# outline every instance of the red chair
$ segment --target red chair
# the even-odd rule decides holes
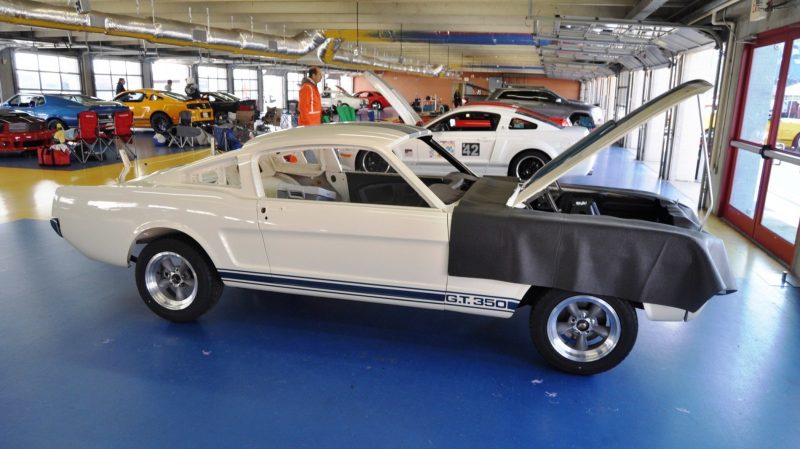
[[[120,150],[124,149],[128,154],[130,159],[136,158],[135,144],[135,140],[132,127],[133,123],[133,113],[129,111],[114,113],[114,132],[117,143],[117,149]]]
[[[95,156],[100,161],[105,150],[104,149],[99,152],[95,152],[95,148],[100,138],[98,130],[98,116],[96,112],[92,111],[83,111],[78,114],[78,133],[76,141],[83,150],[75,154],[81,163],[85,164],[91,156]]]

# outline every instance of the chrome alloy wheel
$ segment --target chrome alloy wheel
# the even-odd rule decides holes
[[[174,252],[160,252],[150,259],[145,269],[145,284],[150,295],[159,305],[170,310],[183,310],[190,306],[197,295],[198,289],[198,284],[195,270],[186,258]]]
[[[585,295],[579,295],[566,298],[551,311],[547,323],[547,334],[551,345],[560,355],[569,360],[580,362],[592,362],[603,358],[613,350],[619,341],[621,329],[620,321],[614,309],[605,301],[597,297]]]

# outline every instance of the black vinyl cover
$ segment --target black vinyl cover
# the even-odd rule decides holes
[[[635,301],[669,306],[695,312],[714,295],[732,293],[736,288],[722,240],[704,232],[657,223],[598,215],[577,215],[511,208],[505,204],[516,186],[516,180],[509,178],[484,177],[473,185],[454,210],[451,234],[448,273],[453,276],[484,278],[605,296],[613,296]]]

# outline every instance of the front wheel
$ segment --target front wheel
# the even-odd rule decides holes
[[[166,238],[152,242],[145,247],[137,258],[136,273],[137,286],[141,296],[147,306],[160,317],[176,322],[186,322],[195,320],[213,307],[218,301],[223,289],[223,283],[209,258],[193,245],[182,240]]]
[[[380,110],[384,108],[382,106],[380,102],[376,100],[372,102],[371,107],[372,109],[376,109]]]
[[[792,142],[792,148],[795,150],[800,150],[800,133],[798,133],[794,138]]]
[[[521,180],[527,180],[532,176],[551,160],[550,156],[539,150],[525,150],[514,157],[509,165],[508,176],[514,176]]]
[[[541,356],[551,364],[563,371],[574,374],[590,375],[606,371],[620,364],[633,348],[638,333],[638,322],[635,310],[629,302],[613,297],[603,297],[553,290],[536,303],[530,313],[530,331],[533,342]]]
[[[150,119],[151,127],[156,133],[163,134],[167,133],[167,132],[172,125],[172,120],[168,115],[159,112],[152,115]]]

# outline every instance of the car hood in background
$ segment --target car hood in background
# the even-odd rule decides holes
[[[413,109],[409,103],[403,96],[392,87],[387,84],[384,80],[373,73],[367,71],[362,74],[375,88],[381,94],[382,94],[395,110],[404,123],[410,125],[420,125],[423,121],[418,114]]]
[[[693,96],[704,93],[713,86],[704,80],[693,80],[682,84],[649,101],[618,121],[609,121],[570,147],[551,161],[538,171],[525,183],[519,185],[507,202],[508,206],[521,207],[530,199],[545,189],[581,162],[607,147],[650,119],[683,101]]]

